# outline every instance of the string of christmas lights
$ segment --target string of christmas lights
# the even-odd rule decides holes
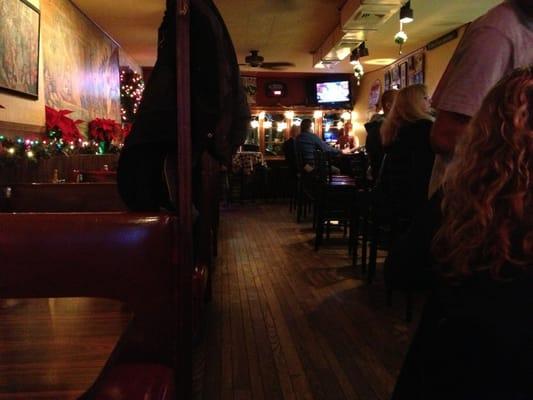
[[[25,159],[36,162],[41,159],[62,155],[63,156],[70,156],[78,154],[101,154],[100,142],[93,140],[85,140],[79,139],[76,141],[67,142],[62,139],[38,140],[33,140],[21,138],[10,139],[3,135],[0,135],[0,165],[4,165]],[[122,144],[118,145],[111,145],[107,153],[116,153],[120,151]]]
[[[133,123],[135,115],[139,107],[145,87],[143,79],[139,74],[128,67],[121,67],[120,72],[121,98],[121,115],[122,123]]]

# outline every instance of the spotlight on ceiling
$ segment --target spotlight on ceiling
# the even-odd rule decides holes
[[[358,48],[359,57],[364,57],[369,55],[369,52],[365,45],[365,42],[363,41]]]
[[[352,50],[350,57],[350,64],[354,65],[358,62],[359,58],[359,48],[356,48]]]
[[[413,10],[410,6],[410,0],[409,0],[401,7],[400,12],[400,21],[405,24],[411,23],[414,19],[414,15]]]

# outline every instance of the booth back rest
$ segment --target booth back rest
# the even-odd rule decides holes
[[[175,217],[168,214],[109,213],[0,213],[0,297],[71,297],[80,296],[114,298],[136,305],[143,302],[143,296],[170,296],[175,289],[173,260],[175,256],[173,249],[175,238]]]
[[[74,211],[81,212],[104,211],[125,211],[126,207],[119,196],[116,183],[100,182],[96,183],[62,183],[58,184],[46,183],[25,183],[2,186],[0,193],[0,212],[70,212]]]

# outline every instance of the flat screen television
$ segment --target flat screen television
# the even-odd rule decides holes
[[[348,80],[339,80],[335,81],[316,82],[315,87],[316,101],[319,104],[349,103],[351,101],[350,94],[350,86]]]

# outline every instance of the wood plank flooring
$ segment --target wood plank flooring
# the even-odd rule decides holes
[[[214,298],[209,307],[209,320],[199,358],[204,372],[203,391],[196,396],[206,400],[231,399],[235,400],[266,399],[384,400],[389,398],[416,323],[405,324],[403,298],[397,298],[393,307],[386,307],[384,289],[378,269],[378,281],[369,287],[362,279],[358,270],[351,267],[346,246],[341,239],[342,232],[332,235],[332,240],[315,252],[312,246],[313,233],[309,223],[297,224],[285,204],[256,204],[223,209],[220,237],[220,248],[214,280]]]
[[[286,204],[255,204],[233,206],[222,211],[219,254],[213,285],[213,300],[207,307],[207,315],[203,338],[196,351],[194,388],[195,400],[247,400],[306,399],[388,400],[416,323],[405,324],[403,297],[396,297],[392,309],[386,306],[380,268],[374,285],[369,286],[361,280],[359,271],[351,267],[351,260],[338,232],[316,253],[313,249],[310,222],[297,224]],[[119,303],[97,299],[21,300],[16,306],[0,307],[0,400],[10,399],[73,400],[90,385],[103,365],[129,318]]]

